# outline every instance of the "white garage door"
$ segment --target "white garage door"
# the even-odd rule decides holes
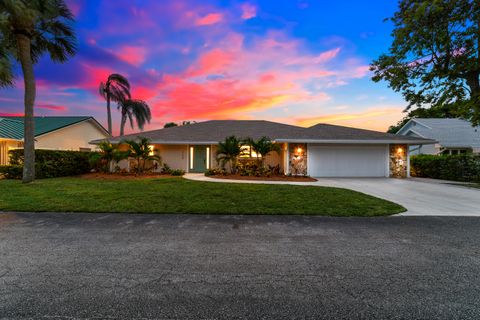
[[[385,177],[387,174],[387,161],[388,151],[385,145],[374,146],[368,145],[360,146],[356,145],[328,146],[309,145],[308,151],[308,167],[309,175],[315,177]]]

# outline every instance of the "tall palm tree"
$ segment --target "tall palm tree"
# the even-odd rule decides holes
[[[131,128],[133,129],[133,121],[135,118],[138,128],[141,130],[143,130],[145,124],[150,123],[151,117],[151,112],[149,107],[146,102],[141,100],[136,100],[129,99],[118,102],[118,108],[121,112],[120,136],[124,136],[124,129],[127,119],[129,120]]]
[[[241,140],[234,136],[230,136],[224,139],[226,140],[218,142],[216,157],[217,159],[222,165],[224,168],[226,163],[230,163],[230,169],[231,173],[235,173],[236,169],[237,160],[241,153]]]
[[[107,104],[108,130],[109,134],[112,135],[112,127],[111,106],[110,108],[111,101],[117,102],[117,103],[131,98],[130,89],[130,84],[128,80],[123,76],[119,74],[110,74],[105,83],[103,82],[100,83],[99,90],[100,95],[106,100]]]
[[[24,117],[24,152],[23,183],[33,182],[35,175],[34,117],[34,106],[36,94],[36,87],[33,66],[44,53],[48,53],[53,62],[64,62],[76,53],[76,37],[71,25],[74,20],[71,12],[63,0],[0,0],[0,7],[0,86],[13,86],[13,74],[12,70],[15,62],[20,62],[24,80]]]

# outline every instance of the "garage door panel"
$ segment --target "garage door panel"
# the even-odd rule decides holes
[[[387,147],[382,145],[378,146],[314,146],[309,146],[309,175],[317,177],[384,177],[386,174],[387,158]]]

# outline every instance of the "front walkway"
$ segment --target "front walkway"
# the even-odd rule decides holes
[[[315,182],[294,182],[272,181],[253,181],[237,180],[217,179],[206,177],[202,174],[186,174],[185,178],[190,180],[216,182],[219,183],[253,183],[276,184],[306,185],[344,188],[353,190],[381,198],[400,204],[405,207],[408,211],[399,215],[414,216],[480,216],[480,189],[469,188],[465,186],[441,183],[427,179],[400,179],[378,178],[320,178]]]

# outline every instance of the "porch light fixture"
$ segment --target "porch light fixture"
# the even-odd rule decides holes
[[[300,147],[298,147],[296,151],[298,152],[296,153],[302,153],[303,149]]]
[[[397,154],[402,154],[403,152],[403,148],[399,147],[397,150]]]

